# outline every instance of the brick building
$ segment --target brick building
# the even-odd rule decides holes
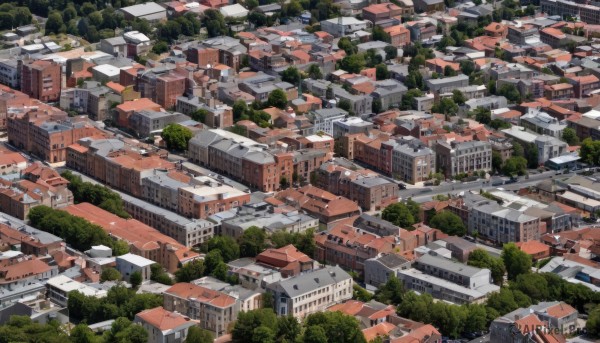
[[[34,62],[29,61],[22,64],[21,71],[21,91],[33,98],[46,102],[55,102],[59,101],[61,92],[61,67],[57,62],[43,60],[33,61]]]

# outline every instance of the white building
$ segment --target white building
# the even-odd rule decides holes
[[[162,306],[157,308],[149,309],[136,314],[134,322],[140,324],[148,333],[148,343],[181,343],[185,342],[190,327],[197,325],[198,323],[179,313],[165,310]]]
[[[59,275],[48,280],[46,284],[48,290],[47,297],[52,301],[62,306],[67,306],[68,294],[73,291],[77,291],[87,296],[93,296],[97,298],[101,298],[107,296],[107,291],[95,288],[76,281],[64,275]]]
[[[116,269],[120,272],[122,276],[125,281],[129,281],[132,274],[136,272],[140,272],[143,281],[150,279],[151,274],[151,270],[150,266],[154,264],[155,262],[138,255],[129,253],[124,255],[116,257]]]
[[[139,4],[135,5],[121,8],[120,11],[124,13],[124,15],[127,20],[140,19],[145,19],[149,21],[158,21],[167,19],[167,15],[166,8],[163,7],[154,2],[145,2],[147,3]]]
[[[219,10],[224,17],[236,18],[240,18],[245,17],[247,16],[249,12],[246,8],[239,4],[234,4],[232,5],[224,6],[219,9]]]
[[[274,297],[275,310],[277,314],[282,316],[291,315],[297,318],[303,318],[313,313],[323,311],[335,304],[348,300],[352,298],[353,284],[353,280],[351,276],[338,266],[330,266],[325,268],[306,273],[293,277],[268,285],[267,289]]]
[[[321,22],[321,29],[326,32],[327,32],[336,37],[339,37],[349,35],[355,32],[367,29],[370,25],[370,22],[362,20],[357,19],[354,17],[341,17],[337,18],[329,19]]]
[[[349,114],[345,110],[338,108],[326,108],[309,112],[307,116],[312,122],[314,126],[314,130],[317,134],[320,130],[321,131],[333,137],[333,123],[339,121],[343,120]]]

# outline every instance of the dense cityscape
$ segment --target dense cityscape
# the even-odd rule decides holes
[[[588,343],[600,341],[600,3],[595,0],[239,0],[175,0],[2,0],[0,6],[0,342],[81,343]]]

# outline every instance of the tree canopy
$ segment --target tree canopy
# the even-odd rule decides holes
[[[84,182],[81,176],[73,174],[72,172],[67,170],[62,173],[61,176],[69,181],[68,188],[73,193],[74,201],[75,203],[88,202],[120,217],[126,219],[131,217],[124,209],[123,202],[119,194],[115,192],[103,185],[90,182]]]
[[[193,135],[191,130],[188,128],[176,123],[171,123],[164,128],[161,134],[162,138],[164,139],[168,149],[170,149],[182,151],[187,150],[189,140],[191,139]]]
[[[406,204],[399,202],[400,203],[395,203],[388,206],[382,211],[382,219],[390,222],[395,225],[408,230],[412,230],[412,225],[416,223],[417,221]]]
[[[530,256],[521,250],[513,243],[509,243],[504,245],[502,252],[502,258],[507,271],[508,276],[509,280],[516,280],[519,275],[529,273],[531,272],[532,260]]]
[[[433,216],[429,221],[429,225],[434,228],[436,228],[449,235],[453,235],[462,236],[466,233],[466,229],[463,222],[461,218],[455,214],[449,211],[442,211]]]

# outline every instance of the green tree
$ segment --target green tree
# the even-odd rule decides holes
[[[503,162],[501,153],[498,151],[494,150],[493,152],[492,150],[492,169],[497,172],[501,170],[503,165]]]
[[[432,108],[432,112],[439,113],[452,116],[456,115],[458,112],[458,105],[450,98],[442,98],[438,103],[434,104]]]
[[[457,89],[456,89],[451,93],[453,94],[452,98],[455,103],[459,105],[461,105],[465,103],[467,99],[461,91]]]
[[[600,337],[600,306],[596,306],[589,314],[586,324],[586,329],[589,335],[593,337]]]
[[[294,1],[291,1],[285,5],[284,6],[286,16],[291,17],[295,17],[299,16],[302,12],[303,8],[300,2],[298,1],[292,0]]]
[[[260,309],[244,312],[240,312],[231,333],[233,342],[248,342],[249,337],[253,337],[255,329],[261,327],[265,327],[273,331],[274,333],[277,328],[277,318],[272,309]]]
[[[467,263],[468,265],[480,268],[485,268],[490,269],[493,282],[497,285],[502,285],[504,276],[506,272],[503,260],[499,258],[492,257],[488,252],[480,248],[479,248],[472,251],[469,255]]]
[[[195,111],[190,115],[192,119],[198,122],[203,123],[205,122],[206,118],[206,117],[209,113],[208,110],[204,109],[205,108],[201,108]]]
[[[297,85],[300,81],[301,77],[300,73],[296,67],[292,66],[290,66],[282,72],[282,80],[289,83],[293,85]]]
[[[497,95],[500,95],[506,97],[509,102],[512,103],[520,103],[521,101],[521,96],[517,88],[512,84],[504,84],[497,90]]]
[[[346,52],[347,56],[352,55],[356,52],[356,48],[348,37],[341,37],[338,42],[338,47]]]
[[[45,30],[45,35],[54,34],[52,33],[57,34],[66,32],[66,27],[63,23],[63,19],[61,13],[57,11],[53,11],[48,17],[46,21]]]
[[[254,257],[263,251],[266,247],[266,234],[264,230],[260,228],[255,226],[251,226],[250,228],[246,229],[240,238],[239,237],[240,255],[242,257]]]
[[[237,121],[241,119],[241,117],[245,115],[248,110],[248,108],[246,102],[242,100],[236,100],[233,105],[232,109],[234,120],[235,121]]]
[[[326,333],[324,328],[320,326],[309,326],[306,330],[304,334],[303,341],[305,343],[328,343],[328,337]]]
[[[519,306],[515,300],[513,293],[510,289],[506,288],[501,288],[499,292],[495,292],[489,295],[487,303],[488,307],[492,308],[502,315],[516,310]]]
[[[179,269],[175,272],[175,276],[178,282],[189,282],[195,280],[204,276],[205,272],[205,266],[203,260],[195,260],[185,264]]]
[[[176,123],[171,123],[164,128],[161,134],[162,137],[165,141],[168,148],[169,149],[177,150],[182,151],[187,150],[189,140],[191,139],[193,135],[192,131],[188,128]]]
[[[206,248],[205,249],[203,245],[203,251],[208,252],[213,250],[217,250],[220,252],[224,262],[228,262],[239,258],[240,254],[240,249],[238,244],[235,239],[229,236],[214,236],[205,244]]]
[[[520,143],[516,142],[514,142],[512,143],[513,147],[513,151],[512,156],[521,157],[525,157],[525,151],[523,147]]]
[[[393,275],[391,275],[386,283],[379,286],[379,287],[375,293],[374,297],[377,301],[388,304],[392,304],[396,305],[401,303],[403,295],[405,292],[403,285],[398,278]]]
[[[74,343],[93,343],[97,341],[94,332],[85,324],[79,324],[73,328],[70,333],[70,341]]]
[[[543,275],[535,273],[527,273],[518,275],[515,281],[511,286],[513,290],[517,290],[525,294],[534,302],[544,301],[549,299],[549,293],[548,284],[546,279]]]
[[[579,138],[577,135],[575,130],[571,128],[568,127],[563,130],[562,135],[562,140],[564,141],[571,146],[575,146],[579,145]]]
[[[377,98],[378,99],[373,99],[372,104],[372,112],[376,114],[380,113],[383,111],[382,104],[381,100]]]
[[[407,206],[403,203],[395,203],[388,206],[383,210],[382,215],[382,219],[390,222],[395,225],[408,230],[413,230],[412,225],[416,223],[416,220],[411,212]]]
[[[430,219],[429,224],[431,227],[439,229],[443,232],[449,235],[454,235],[461,236],[466,233],[466,229],[460,217],[453,213],[448,211],[442,211],[435,215]]]
[[[268,104],[271,106],[276,107],[281,109],[285,109],[287,106],[288,100],[286,94],[283,90],[279,89],[274,89],[269,95],[268,100]]]
[[[156,264],[151,265],[151,275],[150,279],[153,281],[166,285],[172,285],[173,281],[170,276],[166,273],[165,272],[162,266],[156,263]]]
[[[340,100],[337,105],[340,108],[348,112],[350,112],[352,108],[352,105],[349,100],[345,99],[340,99]]]
[[[502,258],[506,267],[507,272],[509,280],[515,280],[519,275],[524,274],[531,272],[532,262],[531,257],[524,252],[519,249],[514,243],[509,243],[504,245],[502,252]]]
[[[215,9],[208,9],[202,13],[204,16],[202,22],[204,27],[206,27],[209,37],[215,37],[227,34],[228,30],[228,27],[225,21],[224,17],[219,10]]]
[[[466,76],[471,76],[475,70],[475,64],[473,61],[469,60],[463,60],[461,61],[460,62],[460,68],[463,74],[468,75]]]
[[[378,80],[382,80],[389,79],[389,72],[387,66],[384,64],[379,64],[377,65],[376,66],[376,79]]]
[[[497,118],[491,121],[489,125],[494,129],[497,130],[506,129],[511,128],[512,125],[509,123],[504,121],[504,120]]]
[[[488,324],[486,306],[479,304],[472,304],[467,307],[468,313],[467,318],[464,324],[464,332],[476,332],[485,330],[489,327]]]
[[[188,335],[185,341],[185,343],[213,343],[214,341],[214,337],[212,333],[197,326],[191,326],[188,332]]]
[[[414,88],[409,90],[402,96],[402,99],[400,109],[403,110],[407,110],[414,109],[413,106],[413,102],[414,98],[423,96],[423,92],[419,89],[418,88]]]
[[[312,63],[314,64],[310,64],[307,70],[308,77],[312,79],[322,79],[323,75],[319,66],[317,65],[319,64]]]
[[[419,295],[411,291],[409,291],[404,295],[403,300],[397,308],[397,311],[400,316],[412,319],[412,320],[422,322],[431,322],[429,309],[430,309],[433,303],[433,299],[431,295],[427,294]]]
[[[133,272],[130,276],[130,282],[132,285],[132,287],[136,288],[142,284],[143,278],[141,272],[137,271],[135,272]]]
[[[366,67],[366,62],[364,54],[353,54],[343,58],[340,64],[342,69],[350,73],[360,74],[358,73]]]
[[[103,270],[101,274],[100,279],[101,282],[110,281],[116,281],[121,280],[122,277],[119,271],[118,271],[114,268],[108,268],[104,270]]]
[[[474,110],[473,110],[471,114],[475,117],[475,120],[482,124],[487,125],[491,123],[491,112],[488,108],[478,107]]]
[[[390,43],[391,41],[390,35],[386,32],[379,26],[375,26],[372,31],[372,40],[375,41],[380,41]]]
[[[286,316],[278,317],[276,338],[277,342],[296,342],[302,330],[301,326],[297,319],[291,315]]]
[[[527,160],[522,157],[509,157],[505,162],[502,168],[502,172],[507,176],[524,175],[527,173]]]
[[[355,317],[344,314],[338,311],[334,312],[319,312],[309,315],[305,320],[305,325],[307,329],[314,326],[321,326],[327,334],[328,342],[333,343],[367,343],[360,328],[358,320]]]
[[[458,75],[457,73],[451,66],[447,65],[444,68],[444,76],[447,77],[457,76]]]
[[[386,60],[396,59],[398,55],[398,50],[396,47],[389,45],[391,46],[386,46],[384,49],[384,51],[386,55]]]

